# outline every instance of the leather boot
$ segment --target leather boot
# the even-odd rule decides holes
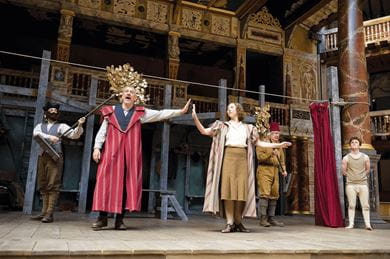
[[[271,226],[275,226],[284,227],[284,223],[278,221],[274,219],[276,209],[277,201],[278,200],[271,200],[269,201],[268,210],[268,222],[269,222]]]
[[[39,215],[31,216],[30,219],[33,220],[37,220],[41,221],[44,217],[47,211],[48,205],[48,194],[46,193],[41,193],[42,205],[42,209],[40,214]]]
[[[96,230],[101,230],[102,228],[107,227],[108,223],[107,216],[103,217],[99,216],[96,221],[92,225],[93,230],[98,231]]]
[[[260,220],[259,224],[264,227],[269,227],[272,225],[268,222],[268,218],[267,216],[263,216],[263,214],[260,218]]]
[[[284,227],[284,223],[276,220],[275,221],[274,217],[268,217],[268,221],[271,226],[275,226]]]
[[[58,192],[50,192],[48,196],[48,205],[47,210],[44,217],[42,218],[41,222],[46,223],[50,223],[54,221],[53,214],[54,208],[57,202],[57,201],[59,194]]]
[[[115,229],[118,230],[127,230],[127,226],[124,224],[123,220],[124,214],[116,214],[115,223]]]
[[[259,224],[262,226],[267,227],[271,226],[270,225],[268,221],[267,213],[268,203],[268,199],[262,198],[260,198],[259,203],[259,208],[260,220]]]

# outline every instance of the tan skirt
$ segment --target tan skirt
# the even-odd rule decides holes
[[[228,200],[247,201],[248,191],[248,173],[247,152],[246,148],[226,147],[225,150],[222,167],[221,186],[221,200]]]

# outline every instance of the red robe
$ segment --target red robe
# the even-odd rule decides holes
[[[142,183],[142,156],[141,125],[140,118],[144,113],[144,107],[136,107],[128,126],[126,130],[122,131],[116,117],[112,106],[106,106],[101,109],[102,116],[108,119],[108,124],[107,133],[103,149],[101,155],[101,160],[98,165],[92,210],[95,211],[102,211],[114,213],[122,213],[122,207],[124,175],[126,173],[126,191],[127,195],[125,209],[131,211],[140,211],[141,207]]]

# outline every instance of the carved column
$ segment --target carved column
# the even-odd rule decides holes
[[[286,196],[287,196],[288,213],[291,214],[297,214],[299,211],[299,189],[298,182],[299,178],[298,171],[298,161],[299,157],[298,153],[297,138],[296,136],[291,136],[291,140],[292,146],[287,150],[291,153],[290,157],[291,161],[290,162],[290,168],[291,178],[290,185],[287,192]]]
[[[246,48],[239,45],[237,45],[236,52],[236,76],[235,85],[237,89],[240,89],[245,90],[246,88]],[[235,93],[232,94],[240,96],[245,96],[245,92],[241,92]]]
[[[177,77],[180,61],[179,55],[180,55],[179,41],[180,33],[172,31],[170,31],[168,35],[168,77],[172,79],[177,79]]]
[[[342,128],[344,149],[348,147],[348,141],[352,136],[356,136],[362,139],[363,143],[362,148],[373,149],[371,145],[370,120],[369,114],[368,97],[368,83],[366,63],[363,20],[362,9],[362,0],[339,0],[338,3],[338,38],[339,60],[339,81],[341,97],[348,102],[362,102],[360,103],[345,106],[342,112]]]
[[[56,59],[58,60],[65,61],[69,61],[71,43],[72,35],[73,17],[76,15],[73,11],[63,9],[59,12],[61,12],[61,18],[59,27],[58,32],[58,39],[56,55]]]
[[[299,169],[300,167],[299,174],[299,207],[300,213],[307,214],[311,213],[310,212],[310,193],[309,180],[308,151],[308,139],[309,138],[305,137],[301,140],[301,149],[300,164]]]

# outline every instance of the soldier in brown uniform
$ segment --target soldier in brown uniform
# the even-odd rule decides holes
[[[352,137],[349,142],[350,146],[351,152],[344,157],[342,163],[342,172],[345,177],[346,175],[346,192],[348,200],[348,208],[349,224],[346,228],[351,230],[354,226],[354,221],[356,201],[356,197],[358,196],[361,204],[363,217],[367,230],[372,230],[370,223],[369,196],[369,191],[367,179],[370,172],[370,161],[368,156],[360,151],[359,148],[361,144],[361,140],[356,137]]]
[[[258,160],[257,177],[258,189],[260,193],[259,209],[260,217],[260,225],[265,227],[274,226],[284,227],[283,223],[274,219],[277,202],[279,198],[279,170],[285,178],[287,175],[285,161],[285,157],[282,149],[273,149],[257,147],[256,152]],[[273,121],[270,125],[270,132],[269,141],[272,143],[279,143],[280,131],[279,124]]]

